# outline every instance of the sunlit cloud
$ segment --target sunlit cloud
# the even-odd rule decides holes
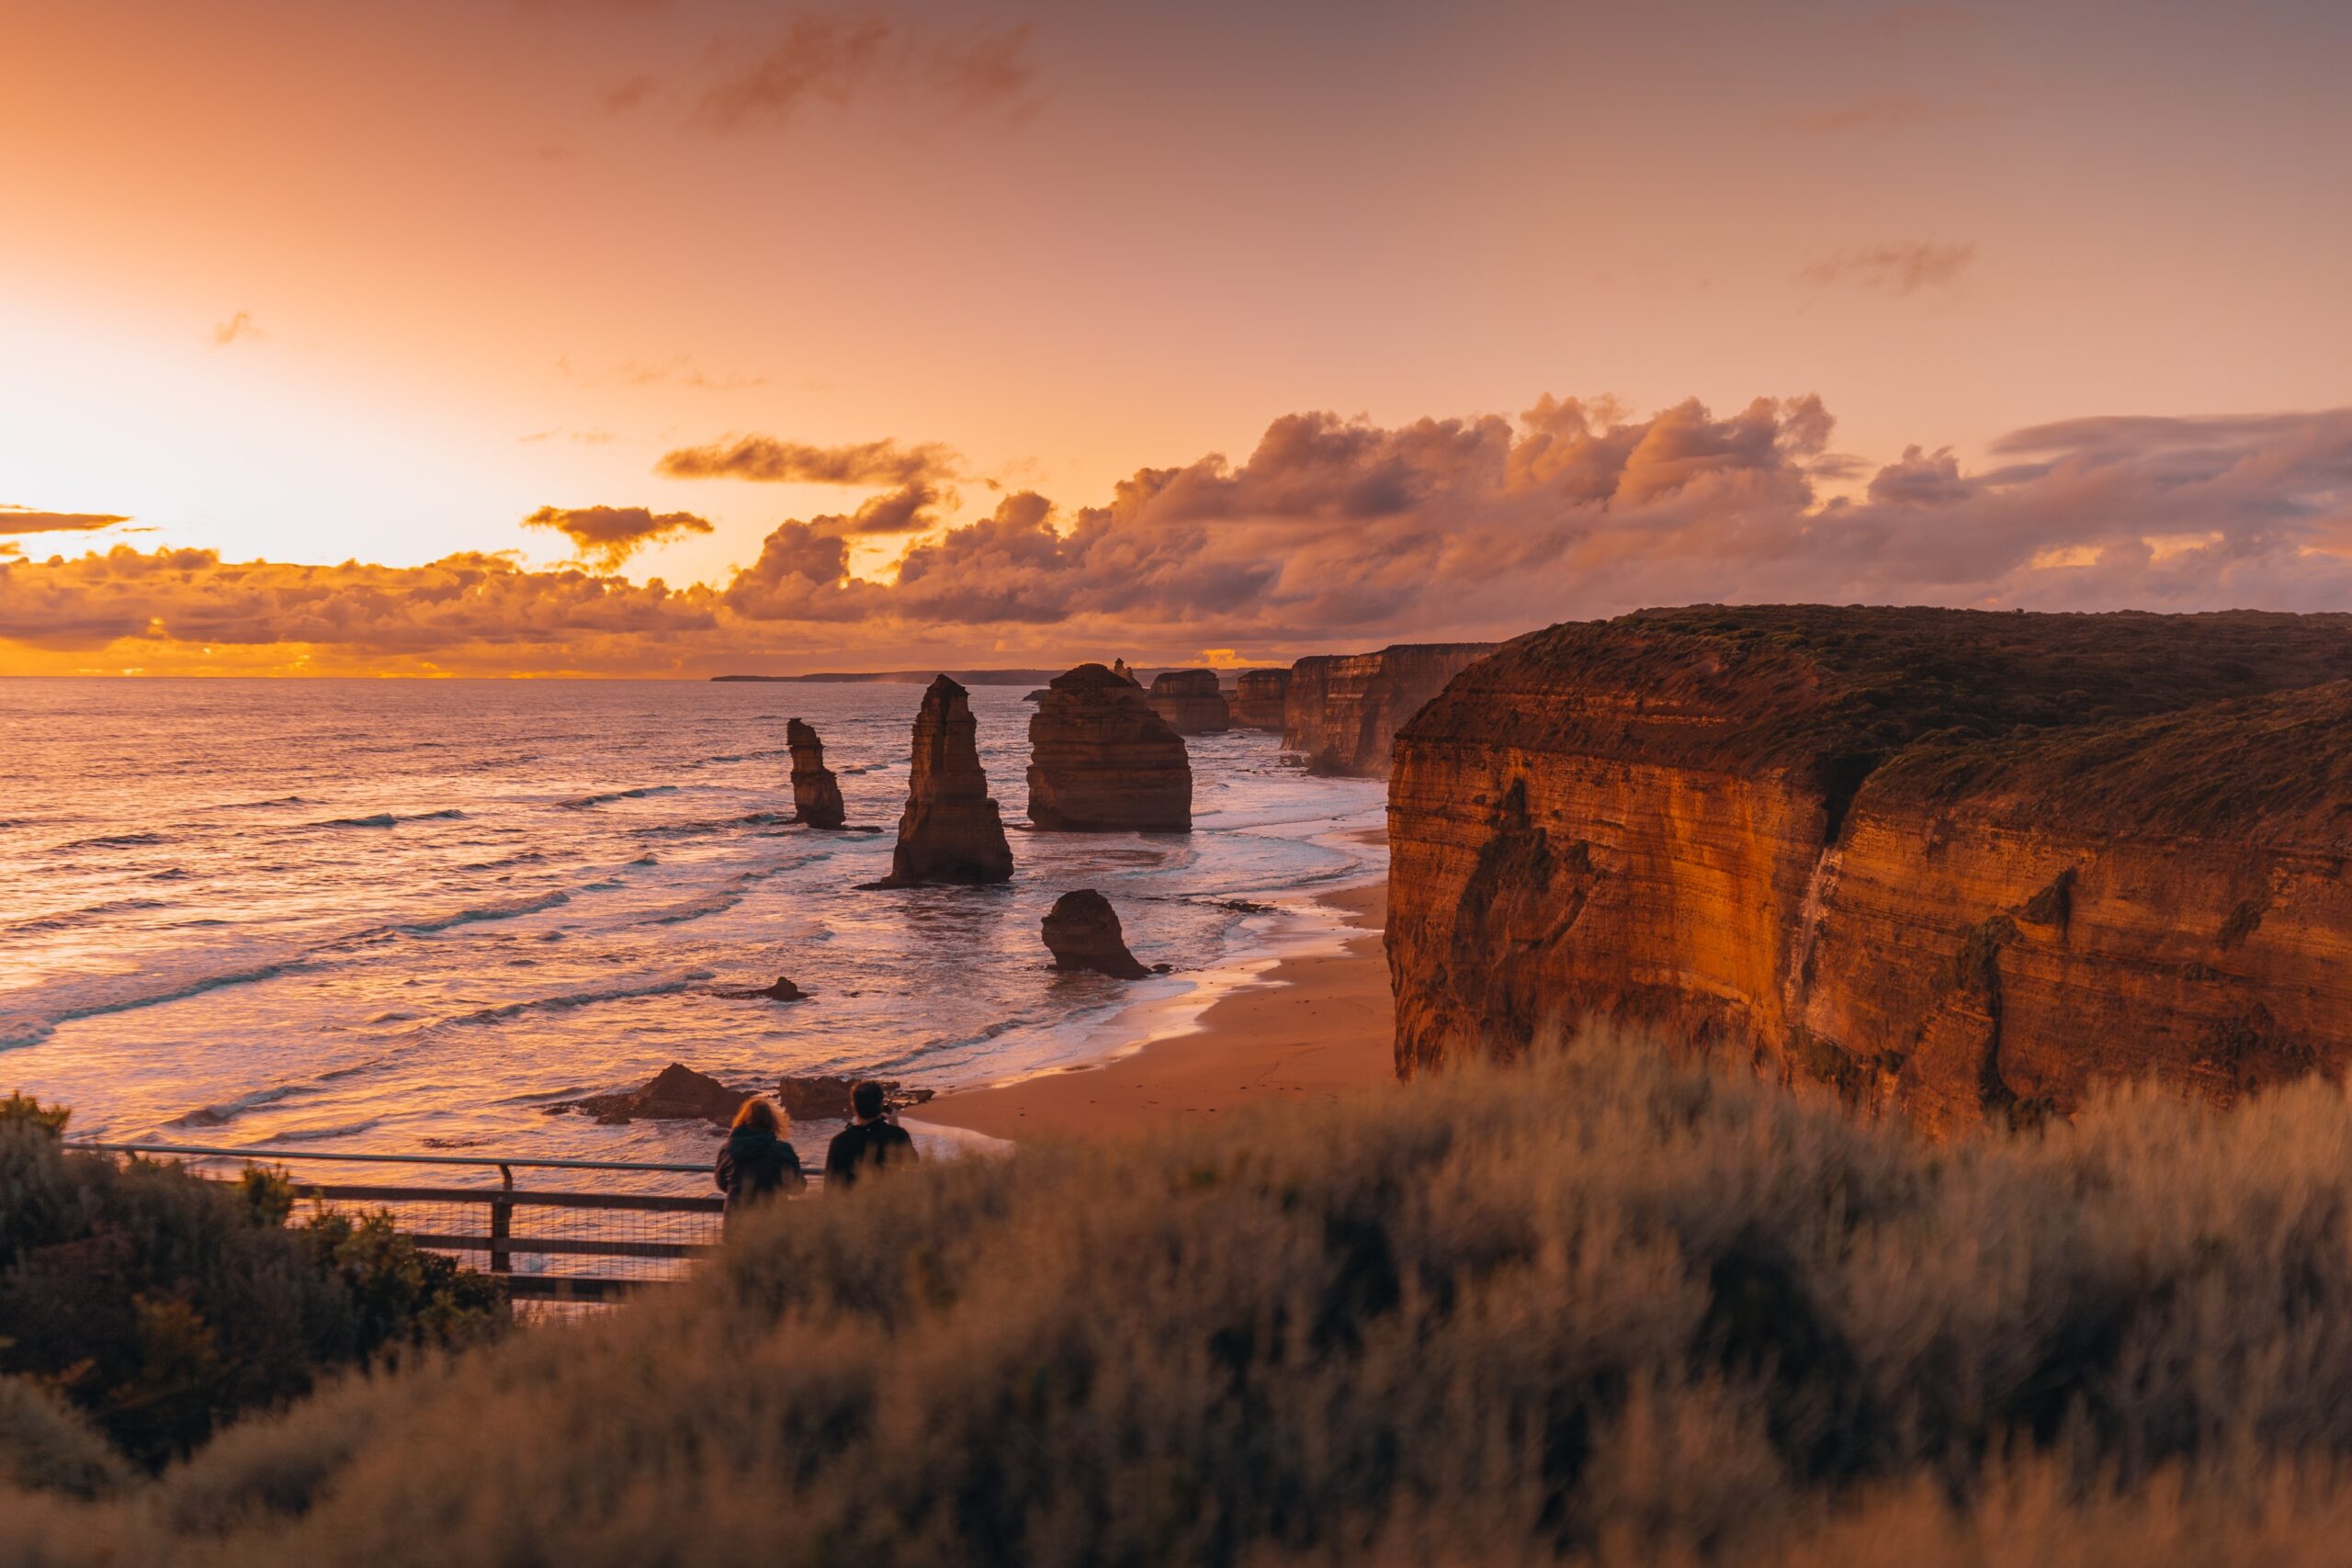
[[[888,98],[934,115],[1025,118],[1037,105],[1033,69],[1026,57],[1032,29],[1026,22],[947,29],[870,9],[837,10],[806,8],[790,12],[764,42],[733,53],[733,61],[704,90],[693,118],[719,133],[783,129],[812,103],[841,107],[867,97]]]
[[[523,526],[555,529],[572,542],[583,560],[610,571],[619,569],[635,552],[652,544],[691,534],[712,534],[713,525],[698,515],[683,512],[656,514],[644,507],[598,506],[573,509],[542,506],[523,520]]]
[[[1902,296],[1951,284],[1974,261],[1977,246],[1972,242],[1924,242],[1874,246],[1839,252],[1810,265],[1803,274],[1805,279],[1822,287],[1849,286]]]
[[[906,446],[890,439],[831,446],[820,446],[752,434],[667,452],[657,463],[656,473],[679,479],[722,478],[760,481],[855,485],[905,485],[961,478],[962,459],[953,449],[933,442]]]
[[[256,324],[250,311],[239,310],[226,320],[216,323],[212,330],[211,340],[214,347],[225,347],[242,341],[249,341],[266,338],[269,334]]]
[[[90,513],[68,513],[40,510],[15,504],[0,504],[0,535],[24,535],[43,533],[96,531],[129,522],[128,515]]]
[[[227,562],[209,550],[116,548],[72,558],[0,560],[0,636],[54,659],[162,670],[197,664],[201,647],[236,646],[254,669],[277,644],[310,668],[379,667],[487,672],[707,672],[797,663],[905,665],[912,649],[988,649],[1009,663],[1044,663],[1124,649],[1133,657],[1190,660],[1202,649],[1248,649],[1257,659],[1415,639],[1497,637],[1555,621],[1688,602],[1863,602],[2066,609],[2339,608],[2352,597],[2352,410],[2205,419],[2094,418],[2033,427],[2002,438],[1991,466],[1972,470],[1951,447],[1910,446],[1849,496],[1818,488],[1836,423],[1817,397],[1765,398],[1721,414],[1692,400],[1637,417],[1609,400],[1541,399],[1518,417],[1426,418],[1391,426],[1314,412],[1277,418],[1245,457],[1136,469],[1098,504],[1064,508],[1032,490],[1002,495],[989,515],[950,525],[924,480],[890,488],[849,512],[781,522],[749,563],[709,586],[636,585],[610,570],[648,541],[707,530],[700,517],[631,508],[542,509],[532,525],[560,529],[602,570],[528,570],[509,556],[465,554],[413,569]],[[852,554],[864,536],[913,537],[893,570],[856,576]]]

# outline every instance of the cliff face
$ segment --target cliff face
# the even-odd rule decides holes
[[[2284,1075],[2352,1061],[2352,621],[2335,615],[2052,616],[1796,607],[1664,612],[1534,634],[1464,674],[1403,731],[1391,788],[1390,956],[1402,1074],[1466,1053],[1516,1050],[1548,1022],[1607,1015],[1747,1053],[1781,1074],[1947,1134],[1998,1117],[2069,1111],[2098,1082],[2141,1076],[2223,1099]]]
[[[1156,677],[1149,689],[1148,705],[1180,735],[1218,733],[1230,728],[1230,713],[1215,671],[1197,669],[1168,671]]]
[[[1306,755],[1312,771],[1329,773],[1378,778],[1389,773],[1392,743],[1399,728],[1461,671],[1496,649],[1496,644],[1399,645],[1366,654],[1309,657],[1296,661],[1285,694],[1283,747]]]
[[[986,777],[977,757],[976,725],[965,689],[942,675],[927,690],[913,727],[909,802],[900,820],[891,874],[881,886],[906,886],[927,883],[983,884],[1009,881],[1013,862],[996,803],[989,796]]]
[[[1029,724],[1034,760],[1028,771],[1029,815],[1036,828],[1060,831],[1189,831],[1193,781],[1182,739],[1159,716],[1137,686],[1098,663],[1088,663],[1057,677],[1042,696]]]
[[[1280,732],[1285,728],[1285,704],[1293,674],[1290,669],[1274,668],[1248,670],[1239,674],[1230,705],[1234,725],[1246,728]]]
[[[844,825],[845,805],[835,774],[824,765],[821,741],[813,728],[796,717],[788,719],[786,736],[791,760],[791,781],[797,820],[816,829],[838,829]]]

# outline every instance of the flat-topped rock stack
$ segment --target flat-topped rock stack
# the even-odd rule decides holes
[[[1390,956],[1399,1072],[1521,1047],[1547,1030],[1599,1016],[1719,1049],[1942,1135],[1985,1122],[2070,1114],[2098,1085],[2138,1078],[2222,1101],[2314,1068],[2340,1075],[2352,1058],[2352,616],[2254,614],[2081,615],[1764,605],[1657,611],[1523,637],[1459,676],[1399,734],[1391,791]]]
[[[1204,669],[1165,671],[1154,679],[1149,693],[1149,705],[1180,735],[1219,733],[1230,728],[1230,712],[1215,671]]]
[[[1135,683],[1099,663],[1085,663],[1054,679],[1030,720],[1029,817],[1035,828],[1055,831],[1190,831],[1193,781],[1184,742]]]
[[[822,744],[815,729],[796,716],[787,721],[786,737],[792,762],[791,778],[797,820],[813,829],[836,829],[844,826],[844,803],[835,774],[824,765]]]
[[[1014,864],[997,804],[989,796],[987,780],[977,755],[977,727],[965,688],[942,674],[927,689],[914,724],[909,802],[901,818],[890,876],[876,886],[899,887],[930,884],[983,885],[1010,881]]]
[[[1281,733],[1285,726],[1287,695],[1294,673],[1286,668],[1244,670],[1238,676],[1230,705],[1233,725],[1240,728]]]

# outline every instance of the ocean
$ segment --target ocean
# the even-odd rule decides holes
[[[980,751],[1017,857],[1010,888],[857,891],[888,871],[921,687],[892,684],[0,679],[0,1086],[72,1106],[74,1134],[116,1141],[628,1159],[707,1159],[709,1131],[677,1122],[602,1126],[550,1103],[636,1086],[673,1060],[745,1087],[807,1071],[872,1075],[942,1089],[1057,1070],[1181,1031],[1204,1005],[1290,952],[1335,942],[1340,921],[1316,897],[1383,874],[1381,784],[1309,777],[1261,732],[1191,739],[1196,826],[1192,835],[1050,835],[1025,828],[1028,704],[1020,688],[974,687]],[[1051,971],[1038,923],[1057,895],[1084,886],[1114,900],[1137,957],[1174,972],[1135,984]],[[796,715],[818,728],[859,832],[814,833],[793,823],[784,723]],[[718,996],[782,975],[813,996],[797,1006]]]

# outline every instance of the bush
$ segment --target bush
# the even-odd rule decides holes
[[[284,1179],[252,1170],[239,1185],[205,1181],[164,1164],[66,1151],[58,1138],[65,1115],[18,1098],[0,1104],[0,1373],[26,1374],[85,1414],[128,1457],[151,1467],[196,1447],[226,1417],[305,1393],[318,1370],[350,1364],[406,1345],[448,1343],[486,1331],[503,1318],[496,1284],[398,1238],[387,1218],[327,1215],[288,1228],[293,1194]]]
[[[460,1564],[908,1563],[1656,1562],[2127,1564],[2335,1562],[2352,1513],[2352,1100],[2311,1081],[2222,1112],[2130,1092],[2066,1124],[1940,1147],[1605,1039],[1514,1068],[1477,1067],[1329,1107],[1286,1106],[1120,1147],[1060,1148],[884,1174],[848,1195],[761,1213],[690,1286],[596,1321],[333,1386],[278,1417],[243,1423],[137,1499],[0,1521],[0,1546],[54,1561]]]

